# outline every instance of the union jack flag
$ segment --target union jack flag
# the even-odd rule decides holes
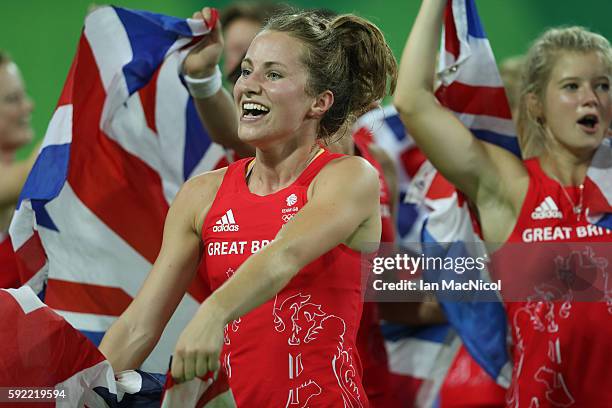
[[[43,387],[56,389],[60,406],[82,406],[84,402],[89,405],[91,395],[89,391],[96,387],[114,383],[114,375],[111,367],[104,357],[90,341],[40,301],[29,286],[24,286],[18,289],[0,289],[0,313],[3,317],[3,323],[0,329],[0,341],[2,345],[0,349],[0,385],[4,387]]]
[[[477,138],[503,147],[520,157],[520,150],[509,106],[491,47],[479,17],[473,0],[452,0],[447,4],[440,55],[439,76],[442,82],[435,94],[441,104],[451,110]],[[440,300],[448,320],[461,339],[465,347],[472,356],[496,382],[505,387],[509,385],[512,369],[506,342],[507,325],[505,311],[502,302],[456,302]],[[431,209],[422,231],[422,242],[430,245],[438,243],[451,243],[448,253],[460,253],[466,250],[461,244],[481,242],[472,222],[468,205],[459,192],[434,169],[429,162],[425,162],[415,177],[415,187],[421,189],[426,206]],[[450,360],[442,363],[450,365]]]
[[[127,407],[191,407],[235,408],[235,402],[223,369],[214,380],[212,373],[182,384],[175,384],[171,377],[137,370],[124,371],[114,375],[112,368],[94,344],[39,299],[29,286],[25,285],[18,289],[0,289],[0,314],[5,319],[0,329],[0,367],[0,387],[39,387],[55,393],[56,397],[47,399],[45,406],[118,408]]]
[[[421,406],[444,405],[438,394],[447,371],[463,345],[490,376],[503,386],[508,386],[511,374],[511,368],[506,342],[507,323],[501,302],[456,303],[442,302],[451,326],[442,325],[424,329],[383,325],[391,373],[395,374],[400,387],[409,388],[414,400],[406,402]],[[477,13],[473,0],[449,0],[446,10],[439,71],[442,83],[435,94],[441,103],[455,113],[464,124],[479,138],[503,146],[519,156],[520,151],[508,104],[492,51]],[[419,251],[440,243],[478,242],[467,204],[453,186],[436,171],[407,133],[394,107],[371,111],[360,119],[358,124],[369,126],[377,141],[394,159],[398,168],[402,203],[398,216],[399,245]],[[424,246],[417,246],[414,242],[422,242]]]
[[[507,325],[503,305],[499,302],[446,302],[442,303],[451,326],[443,325],[423,329],[383,325],[390,367],[401,387],[410,387],[415,400],[406,402],[425,407],[438,403],[444,406],[438,394],[446,374],[461,347],[461,343],[494,380],[507,387],[512,373],[506,342]],[[491,48],[477,13],[473,0],[449,0],[446,10],[439,71],[442,83],[435,94],[441,103],[455,113],[464,124],[479,138],[503,146],[519,156],[520,151],[509,107]],[[377,141],[391,156],[398,165],[402,203],[398,216],[399,244],[412,249],[432,248],[432,244],[472,242],[480,241],[474,229],[467,204],[453,186],[436,171],[407,133],[395,109],[390,107],[380,110],[374,110],[363,116],[358,123],[369,126]],[[416,240],[426,244],[422,248],[414,245]]]
[[[107,329],[131,302],[151,268],[160,248],[164,221],[169,205],[180,187],[190,176],[222,166],[227,163],[224,149],[210,140],[199,121],[193,100],[181,82],[180,67],[188,48],[210,31],[202,21],[177,18],[116,7],[102,7],[91,13],[87,18],[70,71],[44,139],[40,154],[23,190],[10,231],[13,244],[19,259],[22,283],[28,284],[44,299],[45,303],[97,345]],[[207,294],[207,287],[196,277],[169,323],[158,345],[142,367],[145,371],[165,373],[169,358],[179,334]]]

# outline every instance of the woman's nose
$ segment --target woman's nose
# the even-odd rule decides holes
[[[599,99],[596,90],[591,86],[587,86],[583,88],[582,99],[582,104],[588,106],[595,106],[599,104]]]
[[[24,108],[28,113],[31,113],[34,109],[34,103],[32,99],[27,95],[25,95],[23,100]]]
[[[247,76],[241,76],[238,83],[242,90],[242,92],[248,95],[255,94],[259,94],[261,91],[261,82],[259,77],[256,73],[252,73]]]

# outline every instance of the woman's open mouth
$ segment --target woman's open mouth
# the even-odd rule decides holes
[[[599,127],[599,119],[597,115],[591,114],[587,114],[580,118],[577,122],[581,129],[587,133],[592,134],[596,133]]]
[[[256,120],[268,114],[270,110],[269,108],[261,104],[253,102],[246,102],[242,104],[242,119],[249,120]]]

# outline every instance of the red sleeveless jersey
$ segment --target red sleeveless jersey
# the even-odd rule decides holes
[[[514,365],[512,385],[507,396],[508,405],[514,407],[607,407],[612,403],[612,355],[610,348],[612,337],[612,304],[600,301],[593,302],[532,300],[527,302],[507,302],[506,309],[513,337],[513,357]],[[589,224],[584,214],[579,217],[574,211],[574,205],[581,201],[579,188],[565,188],[545,174],[536,158],[525,162],[530,178],[528,191],[515,227],[507,243],[552,242],[612,242],[612,232]]]
[[[340,244],[305,267],[275,297],[226,326],[221,361],[229,379],[238,407],[368,407],[368,402],[361,383],[361,364],[354,344],[362,307],[361,282],[361,253]],[[243,159],[230,165],[204,222],[202,231],[205,254],[205,277],[213,291],[226,281],[251,254],[255,253],[274,239],[279,231],[307,202],[307,190],[312,180],[327,163],[341,155],[323,151],[290,186],[272,194],[261,196],[251,193],[245,181],[247,165],[251,159]]]

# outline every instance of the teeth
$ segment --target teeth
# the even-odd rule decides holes
[[[262,105],[255,103],[244,103],[243,106],[243,110],[258,110],[264,112],[269,112],[269,109],[266,107]]]

